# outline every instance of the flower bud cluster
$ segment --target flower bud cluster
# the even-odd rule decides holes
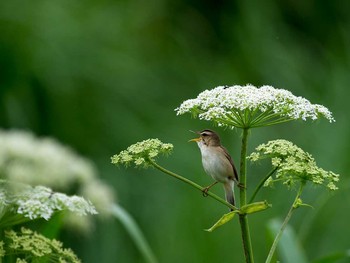
[[[12,256],[16,256],[17,258],[16,262],[26,263],[27,262],[39,262],[45,257],[48,262],[66,262],[79,263],[81,262],[71,249],[63,248],[63,244],[61,242],[54,239],[49,239],[40,234],[28,229],[22,227],[20,232],[16,232],[12,230],[5,231],[5,244],[3,241],[1,248],[2,252],[2,256],[8,253]]]
[[[122,151],[118,154],[114,155],[111,159],[113,164],[122,164],[126,166],[130,165],[132,162],[136,166],[146,167],[150,165],[149,160],[154,161],[156,157],[160,154],[168,154],[173,150],[173,145],[169,143],[164,143],[157,139],[148,139],[143,141],[135,143],[127,148],[126,150]]]
[[[250,161],[255,162],[262,159],[271,158],[272,166],[277,169],[275,178],[270,177],[266,182],[266,185],[270,185],[276,181],[283,181],[283,183],[290,186],[299,181],[309,181],[317,185],[324,185],[331,190],[336,190],[339,188],[335,185],[339,180],[339,175],[334,173],[331,171],[327,171],[317,166],[315,160],[311,155],[287,140],[280,139],[278,140],[269,141],[268,143],[259,145],[251,155],[247,157]]]

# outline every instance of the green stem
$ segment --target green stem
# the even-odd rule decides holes
[[[240,207],[246,205],[246,187],[247,183],[246,172],[246,164],[247,148],[247,144],[249,129],[244,127],[243,131],[242,138],[240,166],[240,183],[242,186],[240,189]],[[252,246],[251,242],[249,226],[248,219],[246,214],[240,214],[239,217],[240,222],[242,239],[245,257],[247,263],[252,263],[254,262]]]
[[[279,231],[276,236],[272,245],[265,263],[270,263],[277,247],[277,245],[292,215],[296,208],[297,209],[298,208],[297,203],[301,195],[305,182],[302,182],[300,186],[297,194],[294,201],[291,206],[283,222]]]
[[[240,183],[242,186],[240,189],[240,205],[242,208],[242,206],[246,205],[246,166],[247,146],[247,142],[249,129],[248,128],[244,128],[246,129],[243,129],[242,140],[241,150],[240,163]]]
[[[249,203],[252,203],[254,200],[257,194],[263,186],[266,181],[269,177],[273,175],[278,168],[279,167],[276,167],[270,171],[261,181],[255,190],[251,198],[250,199]]]
[[[228,123],[226,124],[231,125],[237,127],[242,127],[242,124],[238,122],[236,122],[238,121],[232,118],[228,118],[229,120],[221,118],[217,118],[216,120],[221,122],[224,123]]]
[[[147,160],[156,168],[162,172],[167,174],[190,185],[195,188],[201,191],[202,192],[204,188],[205,187],[203,187],[188,179],[170,171],[157,164],[157,163],[150,159]],[[231,209],[234,210],[238,210],[237,207],[236,207],[231,204],[227,202],[223,199],[213,193],[209,191],[208,190],[207,195],[221,203],[227,206]]]
[[[243,121],[240,114],[233,109],[232,110],[231,112],[234,117],[230,115],[232,114],[227,114],[226,117],[228,117],[233,123],[237,122],[235,123],[239,124],[235,127],[243,127],[244,125]]]
[[[110,211],[111,211],[113,216],[120,221],[120,222],[124,227],[132,239],[147,263],[157,263],[158,261],[155,256],[152,250],[140,228],[130,214],[118,204],[114,204],[110,207]]]
[[[262,112],[257,116],[250,122],[251,126],[253,126],[258,123],[260,123],[261,120],[266,118],[272,111],[272,109],[269,109],[267,110],[263,112]]]
[[[253,125],[252,128],[266,127],[287,122],[294,120],[290,118],[280,118],[278,119],[272,120],[268,122],[268,121],[260,123],[256,125]]]

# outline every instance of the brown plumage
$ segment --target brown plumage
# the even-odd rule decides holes
[[[220,137],[213,131],[207,129],[196,133],[200,135],[200,137],[190,141],[196,141],[200,149],[202,157],[202,161],[203,167],[206,173],[212,177],[215,181],[215,183],[202,190],[206,193],[209,189],[212,186],[218,182],[223,183],[224,188],[226,196],[226,200],[233,205],[235,205],[234,190],[234,182],[238,183],[238,174],[232,159],[226,148],[221,145]]]

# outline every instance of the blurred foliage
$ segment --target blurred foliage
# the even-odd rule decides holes
[[[295,233],[291,227],[287,226],[280,241],[278,255],[279,253],[279,258],[281,262],[291,263],[293,262],[304,263],[311,262],[307,260],[303,250],[298,241],[298,239]],[[273,219],[268,222],[267,230],[268,228],[268,234],[273,241],[280,228],[283,222],[279,220]]]
[[[39,135],[53,136],[96,162],[101,174],[118,192],[119,201],[135,218],[140,225],[160,262],[242,262],[239,228],[235,221],[210,234],[203,230],[227,209],[154,170],[143,171],[119,169],[110,164],[110,157],[131,144],[149,138],[157,138],[175,144],[174,153],[170,158],[159,161],[165,166],[207,186],[211,181],[202,170],[198,148],[186,142],[193,136],[187,131],[211,128],[210,124],[191,119],[187,116],[176,117],[174,110],[183,100],[194,97],[203,90],[226,84],[252,84],[257,86],[265,84],[287,89],[316,103],[323,104],[333,112],[337,121],[334,125],[326,122],[286,124],[252,131],[249,151],[259,144],[272,139],[284,138],[292,141],[313,155],[322,167],[341,174],[340,190],[334,196],[320,188],[310,188],[302,199],[316,208],[297,212],[291,222],[309,259],[316,259],[328,254],[349,249],[348,238],[350,231],[347,220],[350,213],[343,208],[350,202],[348,167],[350,144],[347,102],[349,94],[350,71],[350,1],[224,1],[193,0],[183,1],[150,0],[146,2],[134,0],[107,1],[38,0],[34,1],[4,0],[0,2],[0,126],[7,129],[16,128],[30,130]],[[92,235],[83,239],[74,233],[68,233],[63,237],[84,262],[145,262],[130,238],[121,225],[108,221],[98,226]],[[276,190],[263,190],[257,198],[268,199],[274,206],[267,212],[251,216],[253,243],[258,263],[265,258],[269,247],[263,234],[266,223],[271,218],[285,214],[294,194]],[[238,163],[240,132],[217,129],[233,157]],[[249,183],[255,186],[266,171],[264,163],[251,167]],[[222,195],[222,188],[213,190]]]

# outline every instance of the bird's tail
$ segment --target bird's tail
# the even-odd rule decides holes
[[[226,199],[226,201],[234,206],[235,206],[234,188],[234,181],[230,180],[230,181],[225,183],[224,186],[225,193]]]

